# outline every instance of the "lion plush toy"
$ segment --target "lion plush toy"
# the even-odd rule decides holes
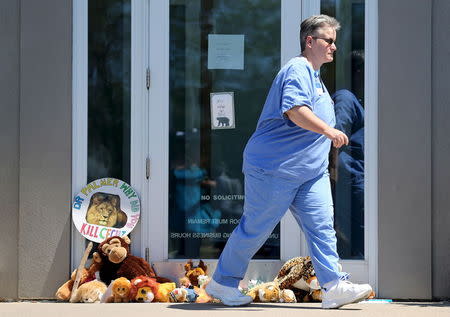
[[[316,276],[310,256],[298,257],[291,259],[284,264],[280,270],[275,280],[279,284],[281,289],[291,289],[295,294],[298,302],[321,301],[321,289]]]
[[[130,280],[138,276],[146,276],[155,278],[158,283],[172,282],[169,279],[157,276],[147,261],[139,257],[131,255],[129,250],[130,240],[127,236],[122,237],[116,236],[108,238],[98,245],[97,250],[94,254],[94,260],[101,265],[99,273],[100,273],[100,279],[108,285],[111,281],[119,277],[124,277]]]
[[[116,195],[108,194],[99,192],[92,195],[90,203],[88,210],[86,214],[86,221],[91,224],[94,224],[108,227],[121,228],[127,223],[127,216],[120,208],[120,197]]]
[[[131,282],[127,279],[123,277],[120,277],[112,282],[112,295],[105,301],[108,303],[128,303],[129,301],[129,296],[131,288]]]
[[[103,295],[107,290],[107,286],[101,281],[93,280],[82,285],[77,289],[74,297],[71,302],[94,303],[99,303]]]
[[[153,301],[157,292],[158,294],[159,283],[156,282],[156,280],[147,276],[139,276],[131,280],[130,300],[142,303],[148,303]]]

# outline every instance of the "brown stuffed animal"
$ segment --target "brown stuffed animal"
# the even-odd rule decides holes
[[[289,260],[283,265],[274,281],[279,283],[281,289],[291,289],[295,294],[297,302],[302,302],[321,301],[321,290],[310,256],[304,257],[296,257]]]
[[[97,263],[101,263],[100,275],[100,279],[107,284],[119,277],[124,277],[131,280],[138,276],[147,276],[155,278],[158,283],[172,282],[169,279],[157,276],[147,261],[139,257],[134,256],[130,254],[129,246],[131,242],[127,236],[122,237],[116,236],[108,238],[98,245],[97,252],[94,253],[94,258]]]
[[[297,302],[321,302],[322,300],[322,292],[319,288],[319,290],[314,290],[308,291],[310,292],[300,289],[292,288],[291,290],[293,291],[297,300]]]
[[[206,275],[207,270],[207,266],[205,264],[202,260],[199,261],[199,265],[195,268],[192,260],[190,260],[184,265],[185,271],[185,276],[188,278],[192,285],[198,287],[199,285],[198,281],[198,277],[201,275]]]

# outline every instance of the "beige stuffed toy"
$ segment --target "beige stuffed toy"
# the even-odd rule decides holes
[[[69,301],[76,276],[77,270],[74,270],[71,275],[71,279],[69,280],[59,287],[55,294],[56,299],[60,301]],[[80,285],[88,278],[89,274],[87,269],[83,267],[81,275]]]
[[[56,299],[60,301],[69,301],[76,276],[77,270],[74,270],[71,275],[71,279],[66,282],[60,286],[55,294]],[[82,267],[81,278],[79,282],[79,285],[96,279],[96,275],[99,269],[100,265],[93,260],[91,264],[88,269]]]
[[[77,289],[74,297],[72,302],[93,303],[99,303],[103,295],[107,290],[107,286],[102,282],[97,280],[94,280],[83,284]]]
[[[289,289],[282,289],[280,293],[280,297],[279,302],[284,303],[295,303],[297,302],[296,297],[293,291]]]
[[[289,289],[280,289],[279,285],[276,280],[272,282],[270,282],[257,285],[248,291],[247,295],[252,297],[254,302],[270,302],[291,303],[297,303],[296,297],[293,291]]]
[[[247,295],[252,297],[254,302],[279,302],[280,300],[280,295],[281,291],[279,286],[278,283],[274,282],[267,282],[269,283],[265,283],[257,285],[251,289],[247,292]]]

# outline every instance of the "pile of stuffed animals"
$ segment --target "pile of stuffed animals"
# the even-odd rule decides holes
[[[144,302],[188,302],[205,303],[217,301],[208,295],[205,291],[205,287],[209,279],[207,275],[207,267],[201,259],[199,265],[195,267],[191,259],[185,266],[186,275],[179,280],[179,288],[172,280],[157,275],[147,261],[139,257],[131,255],[129,247],[131,240],[126,236],[122,237],[114,236],[107,239],[97,246],[97,251],[93,253],[92,264],[81,272],[80,286],[72,293],[76,276],[76,270],[72,273],[71,278],[58,289],[55,295],[57,300],[64,301],[90,303],[100,302],[111,303]]]
[[[94,253],[92,263],[87,269],[83,268],[79,282],[79,287],[72,292],[76,275],[76,270],[72,273],[71,278],[58,289],[54,297],[61,301],[92,303],[96,302],[111,303],[119,303],[138,302],[142,303],[159,302],[215,303],[220,302],[206,293],[205,288],[209,280],[206,264],[201,259],[196,267],[190,259],[185,265],[185,276],[180,278],[177,284],[169,279],[157,275],[148,262],[141,258],[131,255],[129,250],[130,240],[127,236],[122,237],[114,236],[103,241]],[[293,258],[285,263],[273,281],[260,284],[256,283],[243,293],[252,297],[254,302],[278,302],[287,303],[321,301],[321,289],[314,271],[310,256]]]
[[[321,289],[314,271],[310,256],[304,257],[296,257],[286,262],[281,268],[274,281],[257,285],[251,288],[247,293],[247,295],[251,296],[254,302],[283,302],[288,303],[321,301]]]

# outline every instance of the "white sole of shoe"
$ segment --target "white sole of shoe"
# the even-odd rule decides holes
[[[238,302],[222,301],[222,302],[224,305],[233,307],[242,306],[247,306],[253,301],[251,300],[247,302]]]
[[[224,300],[220,298],[220,295],[219,295],[214,292],[208,292],[208,290],[206,290],[206,291],[208,295],[221,301],[224,305],[229,306],[244,306],[248,305],[252,302],[252,298],[250,296],[248,300],[243,302],[241,301],[229,301],[225,299]]]
[[[327,309],[337,309],[345,305],[350,304],[357,303],[369,297],[369,296],[372,291],[371,289],[358,295],[353,301],[349,302],[345,300],[337,301],[328,303],[324,302],[322,302],[322,308]]]

